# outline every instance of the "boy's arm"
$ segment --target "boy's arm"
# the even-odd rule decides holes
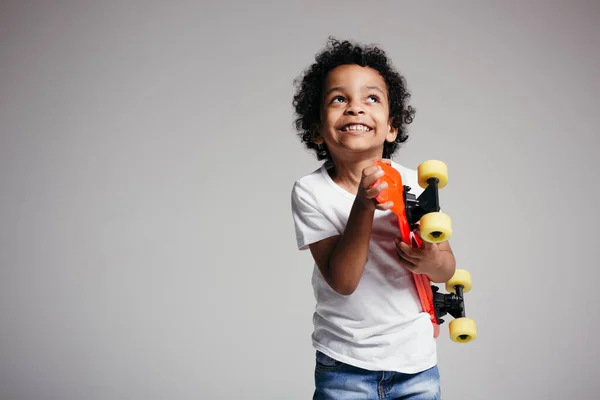
[[[346,227],[343,234],[331,237],[314,243],[309,246],[311,252],[324,278],[333,290],[343,295],[351,295],[355,290],[362,276],[363,270],[367,260],[370,238],[374,216],[374,210],[366,207],[359,201],[355,201],[351,210]]]
[[[293,198],[297,226],[302,226],[299,230],[301,238],[298,244],[307,243],[315,262],[324,278],[333,290],[342,295],[350,295],[355,291],[361,278],[368,256],[370,239],[375,211],[389,209],[394,205],[390,202],[379,204],[375,199],[387,186],[387,182],[377,182],[383,175],[383,171],[380,166],[373,165],[364,169],[355,200],[349,214],[346,225],[341,233],[338,231],[325,237],[325,233],[334,231],[327,220],[311,203],[316,202],[316,195],[310,190],[303,189],[301,185],[296,185],[295,190],[296,194]],[[319,236],[323,236],[321,240],[315,239]]]

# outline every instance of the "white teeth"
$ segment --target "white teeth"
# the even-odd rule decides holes
[[[368,131],[371,129],[364,125],[356,124],[358,125],[349,125],[344,127],[343,130],[344,131]]]

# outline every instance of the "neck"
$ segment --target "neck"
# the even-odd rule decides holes
[[[333,181],[340,186],[351,193],[356,195],[362,176],[363,170],[373,164],[373,162],[381,159],[381,157],[372,156],[374,157],[355,159],[356,160],[348,159],[340,159],[333,157],[334,168],[331,170],[330,174]]]

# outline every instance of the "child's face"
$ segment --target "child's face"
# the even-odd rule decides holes
[[[342,65],[331,71],[326,79],[324,87],[321,111],[321,125],[315,140],[317,144],[325,142],[334,157],[347,159],[351,155],[367,158],[377,158],[381,157],[385,140],[393,141],[397,134],[397,129],[392,127],[389,118],[389,106],[387,94],[387,87],[383,78],[376,70],[356,65]]]

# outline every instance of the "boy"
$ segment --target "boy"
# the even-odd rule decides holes
[[[423,311],[410,272],[426,274],[434,282],[442,283],[451,278],[455,269],[455,261],[449,243],[429,244],[415,250],[400,242],[397,218],[390,210],[391,203],[378,204],[375,197],[386,188],[386,183],[376,184],[383,171],[372,162],[382,159],[401,172],[404,184],[420,195],[416,172],[389,160],[397,148],[407,140],[406,126],[412,122],[414,110],[406,104],[410,97],[402,76],[394,70],[384,51],[379,48],[330,39],[329,46],[316,56],[316,61],[303,75],[294,98],[297,130],[306,147],[315,151],[318,160],[326,160],[320,168],[296,181],[292,190],[292,210],[298,249],[309,249],[314,259],[313,285],[316,302],[312,340],[316,351],[315,386],[314,399],[439,399],[440,391],[436,346],[429,315]]]

